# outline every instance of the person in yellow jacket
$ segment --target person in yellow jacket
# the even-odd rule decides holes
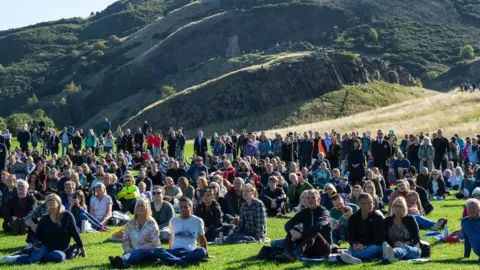
[[[134,184],[134,180],[132,175],[130,174],[126,174],[123,181],[124,186],[121,190],[117,195],[117,197],[120,201],[122,205],[122,209],[124,213],[125,212],[130,211],[133,215],[134,211],[134,207],[136,203],[137,198],[140,197],[140,193],[138,188]]]

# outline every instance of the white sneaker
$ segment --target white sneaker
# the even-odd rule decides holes
[[[383,242],[382,245],[382,259],[386,259],[387,257],[386,251],[388,244],[387,242]]]
[[[398,260],[395,256],[394,252],[392,247],[387,244],[386,247],[386,251],[385,249],[386,255],[386,259],[391,263],[397,262]]]
[[[34,247],[32,243],[29,243],[25,249],[30,249]]]
[[[2,262],[8,263],[12,263],[16,261],[19,256],[20,258],[20,255],[15,255],[11,256],[6,256],[1,259]]]
[[[361,264],[362,262],[361,260],[352,256],[352,255],[348,253],[344,253],[340,255],[340,258],[344,263],[349,264]]]

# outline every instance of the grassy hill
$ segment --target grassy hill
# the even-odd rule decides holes
[[[461,93],[451,92],[445,93],[430,94],[424,97],[419,98],[397,103],[392,105],[336,119],[278,129],[269,130],[268,133],[271,135],[277,132],[283,134],[286,132],[295,130],[298,132],[302,132],[310,130],[329,130],[334,129],[340,132],[345,132],[353,130],[365,131],[369,130],[373,132],[380,128],[385,131],[394,130],[398,136],[403,136],[403,134],[414,134],[420,132],[433,132],[443,127],[444,133],[449,137],[455,133],[465,136],[471,136],[479,133],[480,117],[478,113],[480,110],[480,93]]]
[[[139,110],[162,98],[159,90],[165,85],[172,85],[178,92],[250,65],[264,63],[279,53],[291,53],[313,50],[316,46],[336,51],[349,51],[386,60],[405,67],[414,76],[425,80],[435,78],[463,61],[458,53],[462,47],[469,44],[478,51],[479,30],[476,10],[480,9],[480,3],[475,0],[390,1],[386,0],[342,0],[336,1],[314,0],[208,0],[200,1],[178,0],[121,0],[102,11],[87,18],[73,18],[0,32],[0,100],[4,105],[0,110],[0,116],[6,116],[16,111],[32,111],[40,107],[60,125],[73,124],[87,128],[99,118],[103,118],[105,114],[112,115],[114,124],[119,124]],[[253,55],[263,55],[255,61],[242,60],[236,65],[228,64],[231,57],[239,59]],[[72,80],[81,90],[73,93],[63,90]],[[211,59],[224,68],[218,70]],[[227,56],[227,51],[236,52]]]

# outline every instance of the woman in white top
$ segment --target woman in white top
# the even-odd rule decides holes
[[[98,183],[95,187],[95,196],[92,196],[90,200],[90,207],[89,211],[91,215],[95,217],[101,224],[105,224],[112,215],[112,200],[110,196],[106,194],[106,189],[104,183]]]
[[[456,167],[453,174],[451,178],[451,188],[455,190],[458,190],[460,185],[463,181],[464,177],[464,174],[462,169],[459,165],[458,167]]]

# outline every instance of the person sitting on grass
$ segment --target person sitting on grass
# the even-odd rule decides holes
[[[159,230],[158,226],[154,218],[151,216],[152,212],[150,206],[150,202],[144,198],[139,198],[136,202],[133,219],[129,221],[126,225],[122,240],[122,247],[124,250],[124,255],[120,256],[109,256],[109,259],[112,266],[119,269],[128,268],[138,263],[149,261],[156,262],[156,257],[153,250],[160,247]]]
[[[390,165],[390,168],[391,172],[395,174],[397,180],[398,179],[403,179],[410,166],[410,161],[404,158],[404,154],[402,152],[398,152],[397,155],[397,159],[393,161]]]
[[[421,255],[421,250],[418,246],[420,239],[420,230],[415,218],[408,214],[407,202],[404,197],[397,197],[392,204],[392,216],[387,217],[385,220],[385,230],[386,242],[382,243],[383,259],[391,263],[393,263],[399,260],[419,259]]]
[[[323,191],[324,191],[322,195],[321,196],[321,204],[329,211],[333,208],[332,199],[333,196],[337,194],[338,194],[334,185],[330,183],[328,183],[324,186]]]
[[[175,216],[175,212],[173,207],[170,203],[163,200],[164,192],[163,187],[159,186],[154,186],[152,192],[153,200],[151,204],[152,215],[158,225],[160,233],[160,239],[163,241],[168,241],[170,236],[169,231],[168,225],[171,219],[171,218]]]
[[[252,184],[248,183],[244,187],[242,191],[243,198],[245,199],[245,203],[242,204],[239,218],[237,226],[234,229],[233,233],[227,237],[226,242],[231,243],[238,243],[244,241],[264,241],[266,237],[267,223],[265,206],[261,200],[255,198],[256,190]]]
[[[332,229],[332,239],[333,243],[339,245],[343,242],[349,241],[348,240],[347,235],[348,225],[348,221],[352,214],[353,216],[353,211],[352,207],[348,206],[345,206],[342,210],[342,215],[338,221],[332,220],[331,219]]]
[[[202,219],[204,223],[206,241],[213,242],[219,235],[220,230],[222,229],[223,215],[220,206],[214,197],[215,188],[209,187],[204,190],[203,196],[203,201],[195,208],[194,215]]]
[[[464,258],[469,258],[472,248],[474,252],[479,258],[478,260],[480,263],[480,200],[472,198],[466,202],[468,216],[462,219],[461,224],[462,230],[464,237]]]
[[[292,173],[289,175],[289,179],[291,183],[288,187],[287,192],[287,196],[290,208],[289,210],[293,210],[300,202],[300,197],[302,193],[306,190],[313,189],[313,188],[309,183],[304,181],[303,177],[301,177],[301,173],[295,174],[296,173]]]
[[[193,210],[193,204],[191,200],[185,197],[179,198],[180,211],[180,215],[171,219],[169,224],[170,234],[169,249],[160,248],[156,248],[154,252],[157,257],[163,263],[185,267],[193,264],[197,264],[208,257],[208,248],[204,230],[204,224],[202,220],[192,214]],[[199,242],[201,248],[197,248],[197,241]]]
[[[168,177],[165,178],[164,196],[164,200],[171,203],[173,205],[174,205],[179,201],[177,200],[183,196],[182,190],[176,185],[174,185],[174,182],[172,178]],[[181,181],[181,179],[178,180]]]
[[[308,190],[304,192],[309,206],[297,213],[285,226],[287,233],[285,239],[272,241],[272,247],[281,247],[284,249],[283,258],[291,262],[296,261],[298,257],[317,258],[327,256],[331,253],[331,246],[332,242],[330,221],[328,209],[320,205],[320,194],[314,190]]]
[[[101,224],[105,225],[112,215],[113,203],[111,197],[107,195],[105,185],[102,183],[98,183],[95,187],[93,196],[90,199],[90,206],[89,213],[98,220]]]
[[[138,184],[138,188],[139,190],[140,196],[145,198],[149,201],[152,201],[152,193],[150,191],[146,191],[146,186],[145,182],[141,182]]]
[[[424,216],[424,211],[421,204],[420,197],[417,192],[411,190],[410,186],[408,181],[402,180],[397,181],[397,190],[391,193],[389,201],[388,211],[389,215],[391,214],[393,209],[392,206],[393,201],[398,197],[404,197],[406,200],[408,208],[408,214],[414,216],[418,224],[421,229],[428,230],[437,231],[444,228],[448,221],[447,219],[441,218],[435,223]]]
[[[124,212],[130,211],[130,213],[134,213],[134,207],[136,203],[137,198],[140,196],[138,189],[134,184],[134,180],[132,175],[130,174],[126,174],[123,181],[124,186],[123,187],[121,191],[117,194],[117,198],[118,198],[122,205],[123,211]]]
[[[35,236],[37,240],[34,251],[30,254],[9,256],[3,258],[2,261],[9,263],[26,264],[41,262],[62,262],[67,259],[71,259],[71,252],[70,241],[72,237],[75,241],[81,256],[86,257],[86,252],[79,233],[77,230],[74,217],[70,212],[66,211],[62,204],[59,196],[55,194],[51,194],[46,197],[46,202],[48,210],[48,214],[42,217],[37,227]]]
[[[353,186],[353,188],[351,194],[347,197],[346,201],[349,203],[355,204],[358,205],[358,194],[359,196],[362,192],[363,194],[363,190],[362,186],[357,184],[358,185]]]
[[[91,215],[86,211],[87,207],[85,204],[85,196],[82,190],[77,190],[74,195],[72,199],[65,208],[72,213],[76,221],[77,228],[81,233],[85,233],[85,222],[88,221],[91,225],[92,229],[101,232],[107,232],[110,230],[101,224],[100,221]]]
[[[9,199],[4,210],[4,217],[3,230],[8,233],[15,235],[23,235],[27,233],[27,229],[24,218],[37,206],[37,201],[33,195],[28,193],[28,189],[29,185],[25,180],[17,180],[16,185],[18,193]]]
[[[322,162],[321,164],[320,162],[320,167],[312,173],[314,180],[315,185],[317,188],[321,188],[325,186],[328,182],[329,184],[331,180],[331,173],[327,166],[326,162]]]
[[[431,196],[433,196],[434,200],[444,200],[446,191],[445,187],[445,183],[441,174],[439,170],[433,170],[431,174],[433,175],[428,183],[428,190]]]
[[[270,217],[282,217],[284,209],[284,203],[286,200],[286,195],[283,190],[279,185],[279,179],[275,176],[271,176],[269,179],[269,185],[264,190],[261,195],[261,199],[267,209],[267,215]]]
[[[479,200],[480,200],[480,186],[479,188],[475,188],[472,193],[471,198],[473,198]],[[462,218],[464,218],[468,216],[468,211],[466,206],[465,205],[464,210],[462,216]]]
[[[341,254],[339,259],[343,262],[349,264],[358,264],[362,263],[362,260],[375,260],[381,257],[382,253],[382,244],[385,240],[384,221],[383,216],[374,210],[374,201],[371,195],[367,193],[361,193],[358,197],[358,203],[361,210],[349,217],[347,234],[350,247],[347,252]]]
[[[417,185],[415,179],[413,178],[408,178],[407,181],[409,183],[410,187],[411,190],[416,192],[419,196],[421,205],[423,209],[424,214],[427,215],[434,209],[433,205],[430,203],[429,199],[429,195],[427,191],[420,186]]]

